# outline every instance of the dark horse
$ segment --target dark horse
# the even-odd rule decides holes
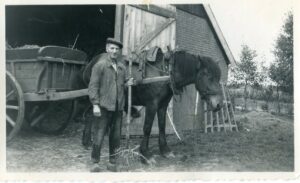
[[[144,106],[146,110],[143,130],[144,136],[140,146],[140,153],[149,160],[152,157],[148,147],[150,134],[155,116],[157,113],[159,130],[159,146],[161,154],[166,157],[172,154],[170,149],[167,144],[165,131],[166,125],[166,113],[169,102],[176,91],[180,91],[186,86],[190,84],[195,84],[196,89],[199,91],[202,99],[206,100],[210,109],[212,110],[216,110],[220,109],[223,101],[220,82],[221,76],[221,72],[218,64],[208,57],[197,56],[183,51],[177,51],[169,54],[168,60],[162,59],[155,62],[146,64],[145,77],[151,77],[169,75],[166,71],[166,67],[171,66],[171,81],[164,81],[145,84],[139,84],[132,87],[132,104]],[[84,132],[83,139],[83,145],[89,144],[91,136],[91,123],[87,122]],[[133,65],[133,73],[138,69],[139,65]]]

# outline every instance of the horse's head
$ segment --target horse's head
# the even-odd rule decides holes
[[[220,82],[221,78],[221,71],[217,63],[212,60],[211,58],[207,57],[199,57],[200,63],[197,67],[197,72],[196,76],[195,85],[196,89],[198,90],[200,94],[202,99],[203,99],[207,102],[209,111],[210,110],[216,111],[220,110],[223,104],[223,99],[222,90]]]
[[[208,57],[204,57],[196,56],[187,52],[182,50],[183,51],[176,51],[172,52],[168,51],[165,55],[165,59],[168,58],[171,68],[171,83],[173,86],[173,91],[175,94],[180,92],[184,86],[194,83],[201,96],[201,98],[205,100],[208,104],[209,110],[217,111],[222,107],[223,103],[223,99],[222,90],[220,82],[221,78],[221,71],[217,63],[212,60],[212,59]]]

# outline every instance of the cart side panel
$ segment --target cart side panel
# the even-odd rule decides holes
[[[43,67],[43,63],[39,62],[6,62],[6,70],[7,70],[13,74],[13,75],[20,84],[22,89],[24,93],[27,92],[35,92],[37,83],[36,82],[38,74],[39,74]]]
[[[74,89],[71,82],[74,75],[78,73],[82,67],[86,64],[86,54],[81,51],[63,47],[53,46],[44,46],[46,47],[34,48],[14,49],[10,49],[6,50],[6,70],[10,71],[12,74],[20,84],[24,93],[35,92],[42,92],[48,89],[58,91],[66,91]]]
[[[38,61],[35,62],[7,62],[6,69],[12,73],[20,84],[24,93],[31,92],[39,92],[47,90],[45,89],[50,89],[58,91],[62,91],[73,90],[71,80],[75,73],[80,72],[82,65],[70,64],[65,64],[56,62]]]

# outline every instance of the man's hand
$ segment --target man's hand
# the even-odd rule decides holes
[[[93,112],[94,116],[99,117],[101,116],[101,111],[99,105],[93,105]]]
[[[134,79],[133,78],[129,78],[126,84],[127,86],[131,86],[134,85]]]

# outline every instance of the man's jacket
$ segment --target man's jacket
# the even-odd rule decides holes
[[[127,71],[126,73],[126,68],[120,60],[117,60],[116,64],[117,72],[115,70],[112,65],[113,65],[113,61],[108,57],[108,53],[104,56],[99,58],[98,62],[93,66],[88,91],[90,100],[93,105],[97,104],[105,108],[110,111],[116,111],[116,105],[118,105],[118,111],[123,110],[125,102],[125,95],[124,93],[126,77]]]

